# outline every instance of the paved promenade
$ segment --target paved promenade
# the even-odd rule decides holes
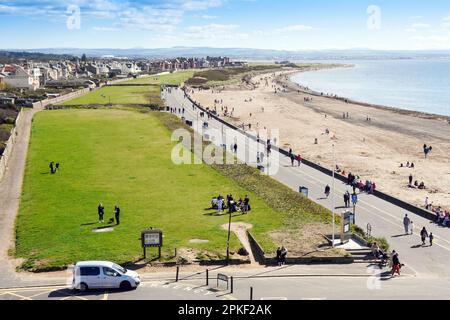
[[[429,278],[436,277],[443,277],[450,278],[450,228],[440,227],[426,219],[405,210],[386,201],[373,196],[363,193],[358,195],[359,201],[356,210],[356,223],[365,230],[368,223],[372,226],[372,235],[386,238],[393,249],[399,252],[401,261],[419,275]],[[351,194],[351,188],[336,179],[335,189],[327,200],[324,196],[324,189],[326,185],[332,186],[333,182],[331,177],[319,171],[305,165],[298,167],[292,167],[290,159],[273,150],[270,162],[274,163],[278,158],[280,163],[278,173],[272,177],[298,192],[300,185],[309,188],[309,198],[331,210],[333,206],[332,198],[334,193],[335,201],[335,212],[339,213],[343,212],[343,195],[348,189]],[[199,119],[197,113],[201,111],[197,107],[194,111],[189,99],[184,98],[183,90],[173,89],[171,93],[164,92],[163,96],[168,106],[180,108],[185,108],[185,119],[193,121]],[[256,150],[263,151],[264,147],[254,142],[249,142],[245,153],[241,144],[237,156],[240,160],[256,166]],[[227,145],[231,144],[236,134],[241,141],[245,140],[244,135],[235,131],[228,137],[230,131],[223,129],[223,124],[216,120],[209,119],[209,129],[225,130]],[[433,247],[422,247],[419,232],[424,225],[429,232],[433,232],[435,239]],[[414,234],[409,236],[404,235],[403,218],[405,214],[409,215],[414,222],[415,227]],[[339,226],[336,226],[336,232],[339,232]]]

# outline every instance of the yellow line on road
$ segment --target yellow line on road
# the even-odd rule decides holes
[[[13,292],[7,292],[7,294],[20,298],[22,299],[20,300],[32,300],[31,298],[20,295]]]

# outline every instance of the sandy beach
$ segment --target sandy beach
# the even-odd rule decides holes
[[[204,107],[216,108],[222,117],[222,106],[234,111],[232,117],[228,116],[227,120],[237,125],[250,124],[252,131],[256,134],[257,129],[279,129],[280,139],[276,144],[286,149],[291,148],[308,160],[333,168],[332,145],[335,144],[336,162],[341,169],[359,175],[362,180],[370,180],[375,182],[379,190],[423,208],[427,196],[434,206],[450,210],[450,127],[445,117],[429,115],[419,113],[373,106],[314,95],[289,80],[289,77],[299,71],[282,72],[259,75],[252,79],[254,86],[246,84],[225,86],[222,90],[197,90],[190,96]],[[424,182],[426,189],[422,190],[408,187],[408,178],[411,173],[414,181]],[[423,151],[424,143],[434,148],[426,160]],[[401,168],[400,164],[406,165],[407,161],[414,163],[414,168]],[[215,100],[224,101],[215,105]],[[350,117],[343,118],[344,113]]]

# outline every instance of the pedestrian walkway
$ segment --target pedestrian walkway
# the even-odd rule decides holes
[[[395,249],[400,255],[401,262],[406,264],[416,272],[428,276],[439,276],[450,277],[450,233],[450,229],[440,227],[426,219],[416,215],[386,201],[368,194],[362,193],[358,195],[359,200],[356,209],[356,223],[364,230],[369,223],[372,229],[372,235],[378,237],[385,237],[391,245],[391,249]],[[270,155],[271,161],[280,160],[279,170],[273,178],[286,185],[298,192],[300,185],[309,188],[309,198],[327,208],[339,214],[345,209],[340,205],[342,196],[350,187],[339,181],[335,181],[335,189],[328,198],[323,198],[323,191],[326,185],[333,185],[332,178],[324,173],[305,165],[298,167],[292,167],[290,160],[274,150]],[[181,89],[176,90],[172,89],[171,93],[163,92],[163,97],[169,106],[186,108],[185,118],[192,121],[198,118],[198,114],[201,110],[193,107],[191,102],[184,97],[184,93]],[[435,235],[434,247],[422,247],[418,232],[424,226]],[[403,219],[406,212],[412,218],[416,229],[414,235],[404,236]],[[257,153],[258,151],[254,144],[248,144],[247,149],[248,159],[255,159],[255,163],[248,164],[256,166]],[[223,130],[223,124],[212,118],[209,122],[209,127],[218,130]],[[246,161],[246,152],[238,153],[237,157],[242,161]],[[246,136],[240,131],[233,134],[239,134],[243,140]],[[337,225],[336,232],[340,229]],[[333,207],[333,196],[335,200]],[[262,146],[260,150],[264,150]]]

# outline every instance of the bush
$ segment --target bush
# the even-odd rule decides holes
[[[15,123],[15,119],[11,117],[8,117],[4,119],[4,123],[6,124],[10,124],[14,125]]]

